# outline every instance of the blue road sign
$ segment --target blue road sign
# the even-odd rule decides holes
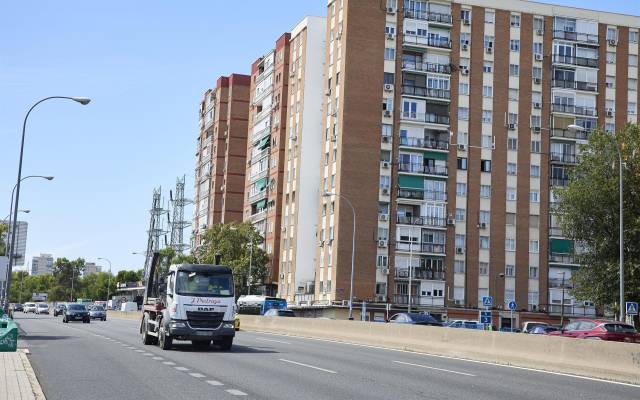
[[[486,307],[491,307],[493,302],[493,300],[491,296],[484,296],[482,299],[483,306]]]
[[[492,320],[491,315],[491,311],[481,311],[480,314],[480,322],[483,324],[491,324]]]
[[[517,309],[517,303],[514,301],[510,301],[508,305],[509,310],[513,311]]]
[[[638,315],[638,302],[626,302],[626,314],[629,315]]]

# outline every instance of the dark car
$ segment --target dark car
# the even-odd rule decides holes
[[[567,324],[563,329],[547,333],[551,336],[558,336],[574,338],[602,340],[636,343],[640,343],[640,334],[633,326],[620,322],[607,320],[589,319],[580,319]]]
[[[295,317],[295,313],[291,310],[273,309],[268,309],[264,314],[265,317],[272,317],[276,316],[281,317]]]
[[[505,327],[501,327],[503,328],[500,328],[500,332],[521,333],[522,331],[522,330],[518,328]]]
[[[81,321],[84,323],[90,323],[90,317],[89,312],[83,304],[68,304],[63,314],[63,322],[67,323],[70,321]]]
[[[399,313],[392,316],[389,320],[390,323],[398,323],[418,325],[439,326],[443,324],[430,315],[425,313]]]
[[[19,303],[14,303],[12,307],[14,312],[20,311],[21,312],[25,311],[24,310],[23,305]]]
[[[92,319],[99,319],[103,321],[107,321],[106,320],[107,315],[105,310],[104,307],[95,305],[97,306],[94,306],[90,307],[89,312],[91,320]]]
[[[559,330],[558,328],[551,326],[536,326],[527,333],[534,334],[546,334]]]
[[[63,315],[66,308],[67,307],[63,304],[59,304],[54,307],[54,316]]]

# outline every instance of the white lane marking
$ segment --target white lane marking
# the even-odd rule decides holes
[[[151,353],[146,352],[148,353],[143,353],[144,356],[153,356],[153,354]]]
[[[257,334],[271,335],[326,342],[341,344],[359,347],[398,352],[431,357],[455,360],[465,362],[481,364],[504,368],[516,369],[525,371],[566,377],[571,378],[591,381],[618,385],[631,387],[640,388],[640,385],[603,379],[558,372],[548,371],[520,366],[508,365],[485,361],[473,360],[465,358],[424,353],[414,351],[390,348],[386,347],[369,345],[335,340],[302,336],[282,334],[268,332],[254,331],[250,331]]]
[[[173,367],[177,370],[182,371],[189,371],[190,369],[185,367],[179,366]]]
[[[395,363],[412,366],[428,369],[457,374],[467,376],[475,377],[476,375],[446,369],[433,367],[424,365],[405,362],[399,361],[394,361],[396,360],[392,361]]]
[[[246,396],[247,394],[239,390],[233,389],[229,389],[225,391],[233,395],[238,396]]]
[[[279,359],[279,361],[280,361],[301,366],[318,370],[329,373],[336,374],[336,372],[334,371],[322,368],[307,364],[285,359]]]
[[[168,361],[164,361],[163,364],[168,365],[175,365],[175,362]]]
[[[156,356],[151,359],[156,360],[160,361],[165,359],[162,357]]]
[[[284,344],[292,344],[289,342],[283,341],[271,339],[268,339],[256,338],[257,341],[261,341],[274,342]]]
[[[193,372],[188,374],[191,376],[197,378],[203,378],[206,376],[200,373],[195,373]]]
[[[145,351],[139,349],[137,349],[133,351],[137,352],[142,353]]]
[[[207,380],[209,381],[205,381],[209,384],[213,386],[220,386],[224,385],[224,384],[218,381],[212,380]]]

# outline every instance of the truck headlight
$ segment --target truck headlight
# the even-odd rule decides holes
[[[171,327],[174,328],[185,328],[186,326],[184,322],[176,321],[172,321],[171,323]]]
[[[233,329],[235,328],[234,323],[229,322],[225,322],[224,324],[223,322],[223,328],[228,329]]]

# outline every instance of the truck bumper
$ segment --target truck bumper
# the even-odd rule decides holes
[[[193,328],[185,321],[172,321],[169,325],[169,333],[174,339],[181,340],[214,340],[223,337],[235,337],[234,321],[223,322],[217,329],[199,329]]]

